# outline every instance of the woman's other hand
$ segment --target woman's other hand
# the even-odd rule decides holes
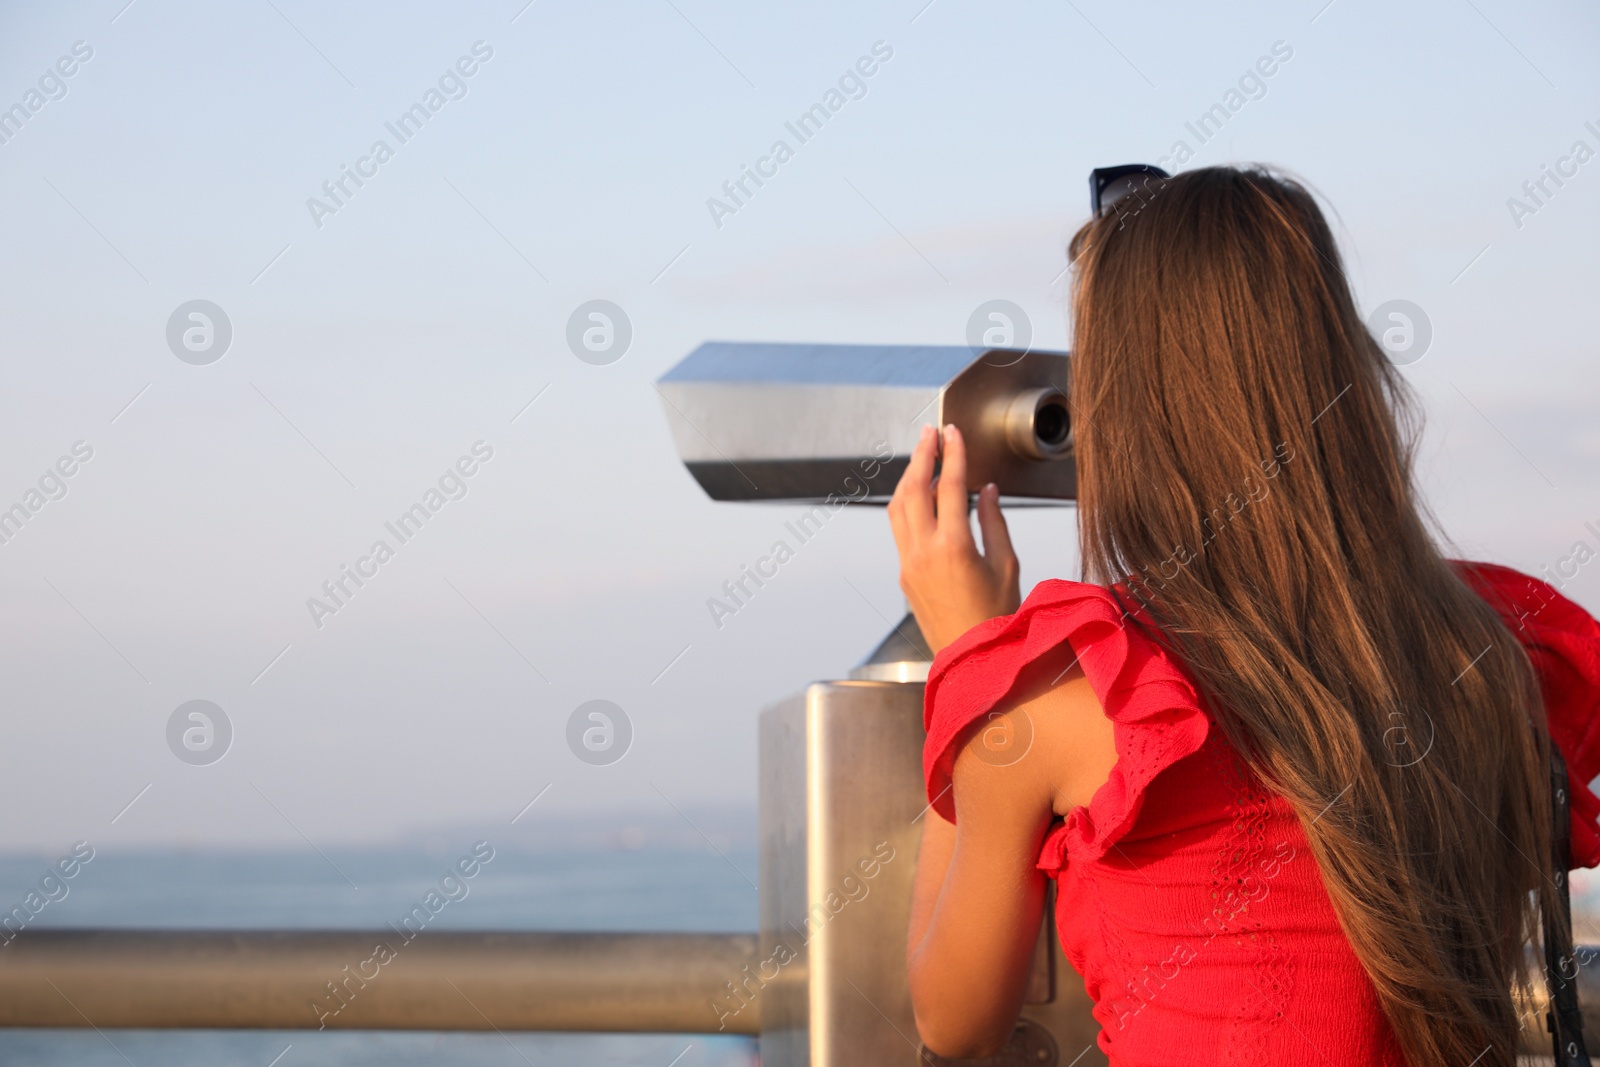
[[[943,429],[943,463],[940,478],[932,479],[940,434],[926,425],[889,504],[888,513],[901,564],[900,583],[929,647],[936,653],[979,622],[1015,611],[1020,604],[1019,567],[1000,508],[998,488],[987,484],[979,494],[978,519],[984,550],[980,553],[971,528],[966,487],[967,467],[964,440],[954,424]]]

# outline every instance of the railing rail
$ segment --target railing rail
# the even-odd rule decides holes
[[[732,994],[758,966],[758,937],[752,933],[425,932],[408,941],[394,931],[255,931],[84,929],[26,931],[0,949],[0,1026],[54,1028],[257,1029],[342,1029],[476,1031],[660,1032],[759,1034],[761,997]],[[1600,948],[1578,951],[1580,996],[1592,1021],[1600,1019]],[[1524,1011],[1523,1052],[1549,1053],[1541,1002]],[[726,1005],[743,1002],[742,1010],[729,1014]]]
[[[0,1026],[24,1027],[483,1030],[715,1033],[723,1020],[729,1033],[755,1034],[759,1029],[759,998],[734,1016],[720,1015],[716,1007],[759,959],[754,934],[691,933],[423,932],[409,942],[397,932],[114,930],[27,930],[0,950]]]

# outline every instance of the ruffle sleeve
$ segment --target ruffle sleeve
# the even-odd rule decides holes
[[[1574,867],[1600,866],[1600,801],[1589,787],[1600,773],[1600,624],[1584,610],[1547,583],[1511,569],[1493,564],[1456,562],[1457,570],[1473,589],[1501,614],[1503,621],[1527,651],[1539,681],[1551,737],[1567,762],[1570,784],[1572,827],[1571,848]]]
[[[1006,699],[1027,666],[1068,643],[1113,726],[1117,762],[1087,807],[1074,810],[1047,843],[1046,853],[1065,853],[1090,859],[1103,855],[1136,821],[1148,784],[1169,765],[1201,749],[1211,725],[1186,674],[1150,637],[1131,627],[1122,607],[1106,588],[1084,583],[1053,579],[1037,585],[1015,614],[981,623],[938,654],[930,670],[925,697],[924,771],[929,803],[948,820],[956,819],[950,779],[958,749],[969,728]]]

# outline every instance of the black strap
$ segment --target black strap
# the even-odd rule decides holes
[[[1543,915],[1543,937],[1546,961],[1546,977],[1550,1000],[1546,1026],[1552,1035],[1555,1064],[1559,1067],[1590,1067],[1591,1061],[1584,1042],[1582,1014],[1579,1007],[1577,986],[1578,964],[1574,957],[1563,953],[1563,945],[1570,951],[1572,944],[1569,879],[1570,859],[1570,827],[1568,777],[1564,758],[1551,742],[1551,767],[1553,876],[1557,889],[1557,906],[1554,914],[1547,912]]]

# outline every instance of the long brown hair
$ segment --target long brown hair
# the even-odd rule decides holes
[[[1526,947],[1536,936],[1539,909],[1551,905],[1548,755],[1542,706],[1528,657],[1494,610],[1470,589],[1441,555],[1412,485],[1415,404],[1355,307],[1331,232],[1315,201],[1300,184],[1261,170],[1213,166],[1148,185],[1116,215],[1092,221],[1073,237],[1073,391],[1079,472],[1081,541],[1087,577],[1125,590],[1156,624],[1155,633],[1189,668],[1228,739],[1259,777],[1294,806],[1345,931],[1411,1064],[1515,1064],[1519,996],[1530,991]]]

